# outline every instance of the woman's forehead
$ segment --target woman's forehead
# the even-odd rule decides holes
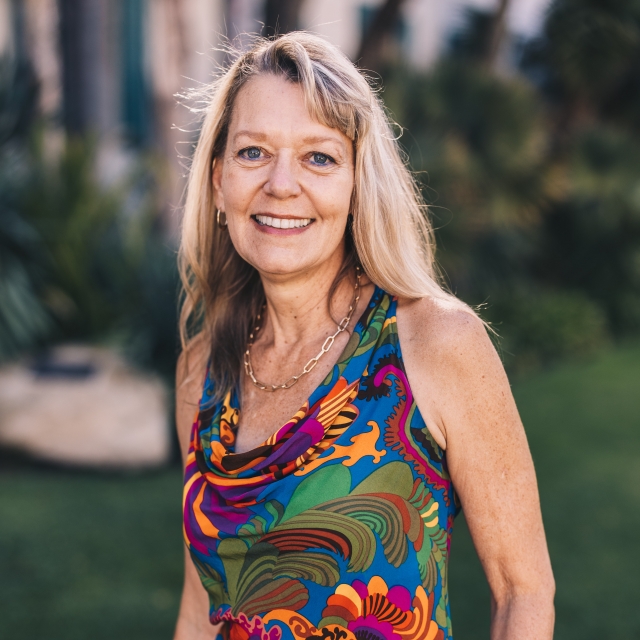
[[[321,122],[309,112],[301,86],[283,77],[272,74],[263,74],[250,79],[240,90],[235,98],[229,130],[230,140],[233,144],[238,138],[249,137],[256,141],[265,140],[284,136],[304,143],[323,142],[334,142],[346,147],[351,145],[351,140],[342,132]]]

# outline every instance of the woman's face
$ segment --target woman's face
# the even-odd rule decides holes
[[[309,115],[299,86],[279,76],[263,75],[251,79],[239,92],[235,101],[224,156],[215,162],[213,177],[215,205],[226,214],[230,237],[238,253],[264,276],[286,276],[300,274],[341,261],[344,249],[344,236],[354,183],[354,160],[351,140],[339,131],[321,124]]]

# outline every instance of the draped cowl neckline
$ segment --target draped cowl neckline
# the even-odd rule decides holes
[[[253,487],[284,477],[310,463],[330,447],[335,439],[344,432],[344,428],[356,419],[358,411],[352,403],[358,393],[359,382],[364,373],[362,363],[353,357],[368,348],[378,337],[379,316],[387,314],[389,297],[383,290],[376,286],[367,307],[357,322],[348,342],[335,365],[295,415],[259,446],[245,452],[235,453],[234,448],[240,413],[238,393],[234,390],[227,393],[222,401],[212,403],[213,390],[208,368],[200,405],[197,429],[194,429],[196,459],[201,472],[224,478],[232,484],[236,481],[242,484],[250,480]]]

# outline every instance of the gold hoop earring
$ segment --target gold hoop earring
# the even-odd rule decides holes
[[[218,209],[217,210],[216,218],[218,226],[222,228],[227,227],[228,223],[227,222],[226,214]],[[221,220],[221,212],[224,216],[224,224]]]

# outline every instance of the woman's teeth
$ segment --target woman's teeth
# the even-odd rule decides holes
[[[307,218],[303,219],[288,219],[274,218],[262,215],[256,215],[255,218],[258,223],[262,225],[277,228],[285,229],[306,227],[311,223],[312,219]]]

